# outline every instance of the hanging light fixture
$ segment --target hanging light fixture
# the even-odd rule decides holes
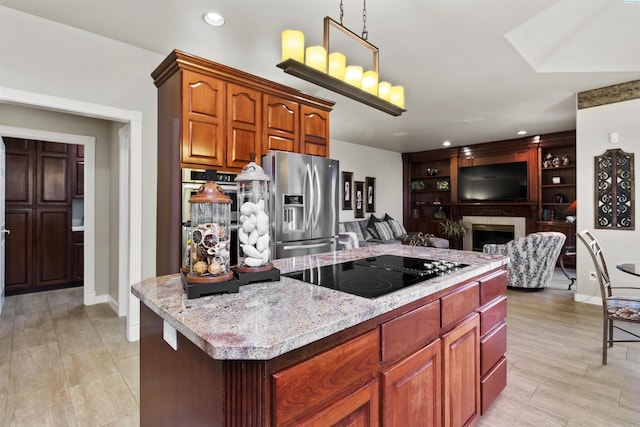
[[[341,0],[340,7],[340,19],[339,23],[329,17],[324,17],[323,45],[304,48],[304,34],[296,30],[285,30],[282,34],[282,62],[276,65],[287,73],[303,79],[395,116],[399,116],[406,111],[404,107],[404,87],[384,81],[379,82],[378,65],[379,49],[367,41],[368,35],[366,27],[366,0],[363,7],[363,36],[359,36],[342,25],[343,12],[343,5]],[[334,27],[371,51],[373,58],[372,69],[364,72],[361,66],[354,65],[346,66],[346,58],[343,54],[330,51],[329,40],[330,27]]]

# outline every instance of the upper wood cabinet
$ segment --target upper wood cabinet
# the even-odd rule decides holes
[[[181,216],[182,194],[180,185],[182,168],[210,169],[239,172],[250,160],[250,154],[255,152],[257,161],[269,150],[304,152],[319,155],[329,155],[329,115],[334,103],[212,61],[174,50],[151,74],[158,89],[158,111],[157,186],[163,190],[157,193],[157,226],[156,275],[178,273],[181,263],[182,220]]]
[[[80,199],[84,198],[84,145],[70,145],[71,177],[71,197],[74,199]]]
[[[226,166],[236,168],[241,168],[251,161],[250,153],[260,153],[260,141],[261,139],[260,130],[262,126],[262,119],[261,115],[262,107],[261,103],[262,95],[258,90],[230,83],[226,89],[227,103],[227,137]]]
[[[181,162],[195,165],[212,166],[225,166],[224,157],[225,148],[224,143],[224,125],[223,121],[224,101],[224,83],[216,79],[189,71],[183,71],[182,94],[182,153]]]
[[[301,108],[301,146],[300,151],[306,154],[316,155],[325,157],[329,157],[329,113],[304,105]]]
[[[159,144],[178,145],[174,148],[179,154],[179,167],[209,168],[234,171],[241,170],[250,160],[249,153],[255,152],[258,158],[269,150],[278,150],[326,156],[329,151],[329,116],[333,102],[314,97],[290,88],[211,61],[174,50],[151,74],[159,90],[158,103]],[[164,154],[164,148],[158,151],[161,158]]]
[[[299,152],[300,105],[297,102],[272,95],[265,95],[264,100],[264,132],[262,152],[265,153],[269,150],[276,150],[292,152]]]

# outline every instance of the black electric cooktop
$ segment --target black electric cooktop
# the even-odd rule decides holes
[[[285,276],[317,285],[368,298],[376,298],[411,285],[456,271],[469,265],[441,260],[430,260],[390,255],[381,255],[373,257],[283,274]]]

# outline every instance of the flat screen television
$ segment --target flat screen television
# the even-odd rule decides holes
[[[459,201],[527,201],[527,189],[528,182],[527,165],[527,161],[521,162],[504,163],[476,166],[463,167],[459,168],[458,197]]]

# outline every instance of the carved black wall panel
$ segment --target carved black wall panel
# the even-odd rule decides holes
[[[595,228],[606,229],[634,230],[634,154],[625,152],[619,149],[605,151],[602,155],[595,157],[596,197],[596,213]]]

